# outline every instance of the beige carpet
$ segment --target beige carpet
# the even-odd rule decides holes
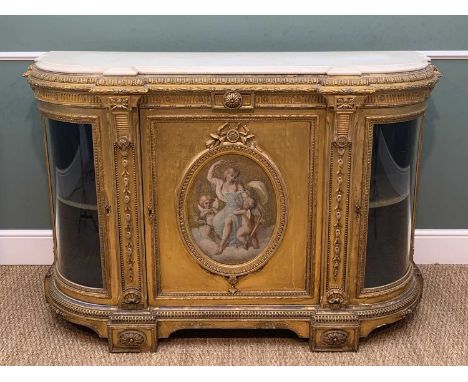
[[[157,353],[129,354],[109,354],[107,347],[107,341],[99,338],[92,332],[69,323],[59,318],[48,309],[43,296],[42,281],[47,269],[43,266],[0,266],[0,365],[468,365],[468,266],[431,265],[421,267],[425,282],[423,299],[415,313],[407,319],[372,333],[367,340],[362,341],[358,353],[313,353],[309,351],[307,341],[285,331],[248,332],[212,331],[179,332],[169,339],[161,340]]]

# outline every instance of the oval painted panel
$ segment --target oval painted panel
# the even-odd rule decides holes
[[[226,145],[209,150],[196,159],[188,169],[179,192],[179,218],[181,231],[184,241],[190,252],[200,264],[210,271],[224,275],[246,274],[257,269],[265,264],[278,246],[284,232],[286,220],[286,193],[279,172],[268,157],[255,149],[240,145]]]

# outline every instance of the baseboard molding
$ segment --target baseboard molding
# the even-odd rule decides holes
[[[436,50],[434,51],[419,51],[424,54],[433,60],[468,60],[468,51],[464,50]],[[0,52],[0,61],[34,61],[38,57],[47,52]]]
[[[53,243],[51,230],[0,230],[0,265],[47,265],[53,263]],[[414,259],[417,264],[468,264],[468,230],[450,230],[418,229],[415,234],[415,248]]]
[[[53,260],[53,242],[51,230],[0,230],[0,265],[45,265],[52,264]]]
[[[460,229],[447,230],[441,229],[420,229],[415,231],[414,259],[417,264],[468,264],[468,230]]]

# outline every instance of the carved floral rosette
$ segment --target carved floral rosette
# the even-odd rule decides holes
[[[244,142],[240,138],[237,142],[232,139],[224,142],[216,146],[212,145],[198,155],[186,169],[177,192],[176,204],[179,230],[186,248],[188,252],[205,270],[231,279],[233,289],[238,277],[258,270],[266,264],[278,248],[284,235],[287,221],[287,194],[284,182],[278,169],[268,155],[263,152],[257,145]],[[217,261],[215,257],[208,256],[195,241],[191,232],[193,219],[190,219],[190,209],[194,207],[190,200],[190,195],[201,172],[206,171],[208,164],[227,157],[237,157],[242,161],[250,161],[266,175],[272,193],[269,197],[274,206],[274,224],[268,241],[256,256],[249,260],[238,264],[229,264]]]
[[[122,332],[119,336],[119,343],[124,346],[131,347],[138,347],[142,345],[146,340],[144,333],[134,330]]]
[[[329,330],[322,333],[321,338],[321,342],[331,347],[338,347],[343,346],[346,342],[348,338],[348,334],[346,331],[340,330]]]

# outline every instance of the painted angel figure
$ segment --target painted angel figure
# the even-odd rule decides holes
[[[218,212],[218,199],[210,195],[202,195],[199,199],[197,207],[199,211],[197,223],[201,226],[199,228],[204,237],[210,238],[215,241],[218,239],[214,230],[213,224],[213,220],[215,216]]]
[[[256,233],[256,228],[258,228],[258,223],[262,215],[254,212],[256,212],[257,203],[255,199],[246,194],[243,200],[243,205],[233,211],[234,219],[240,217],[240,225],[236,232],[236,238],[247,251],[251,245],[255,249],[259,249],[258,241]]]
[[[265,185],[260,181],[255,181],[249,182],[245,187],[239,180],[240,171],[234,167],[229,167],[223,172],[224,178],[220,179],[214,176],[214,172],[217,167],[228,164],[228,161],[220,160],[211,165],[207,175],[207,180],[215,187],[215,191],[218,199],[226,204],[224,208],[217,213],[213,219],[213,226],[216,233],[222,239],[218,246],[217,255],[221,254],[227,246],[237,246],[241,245],[247,249],[251,245],[258,249],[258,242],[256,234],[259,224],[263,223],[262,214],[262,208],[268,200],[268,194]],[[253,196],[249,189],[256,190],[260,197],[260,204]]]

